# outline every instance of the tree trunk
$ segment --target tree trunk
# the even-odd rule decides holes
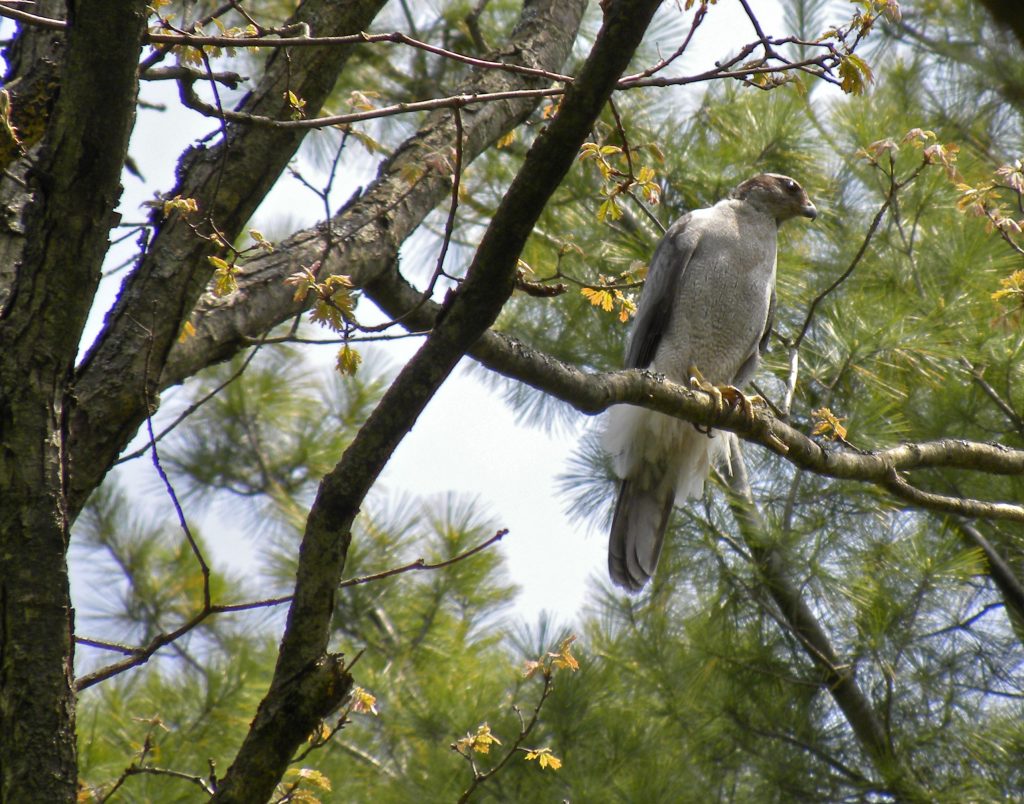
[[[32,197],[25,208],[23,252],[0,311],[0,512],[0,800],[6,802],[72,802],[77,799],[73,675],[73,622],[66,559],[69,531],[66,491],[69,479],[66,444],[69,379],[102,264],[120,190],[119,180],[134,119],[138,62],[147,9],[142,0],[121,0],[91,6],[80,14],[70,7],[60,89],[26,188]]]

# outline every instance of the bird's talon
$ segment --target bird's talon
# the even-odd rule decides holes
[[[696,367],[690,367],[690,386],[692,390],[698,390],[710,395],[713,406],[714,415],[718,416],[725,412],[726,408],[734,409],[738,408],[748,427],[753,425],[755,421],[755,407],[765,408],[768,403],[760,396],[748,397],[739,389],[734,386],[728,385],[715,386],[705,379]],[[710,427],[706,431],[698,429],[698,431],[710,435]]]

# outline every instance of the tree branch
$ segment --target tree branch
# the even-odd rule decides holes
[[[996,586],[1000,591],[1012,625],[1017,628],[1024,623],[1024,585],[1011,565],[988,539],[972,523],[961,521],[956,525],[968,540],[983,551],[989,566],[989,574]]]
[[[155,234],[138,267],[127,277],[100,335],[78,369],[75,378],[75,405],[70,418],[72,458],[75,463],[70,496],[72,513],[76,513],[146,417],[168,353],[214,270],[205,258],[217,252],[216,244],[196,233],[217,231],[225,242],[232,242],[287,164],[305,135],[300,131],[279,131],[226,124],[224,137],[214,147],[188,149],[178,166],[179,183],[168,195],[196,199],[201,219],[198,226],[176,212],[162,219],[161,210],[154,210]],[[288,106],[283,96],[288,89],[303,99],[314,115],[333,89],[337,76],[353,51],[351,47],[308,48],[293,54],[277,50],[268,60],[260,84],[242,100],[238,108],[246,113],[276,115]],[[327,32],[367,27],[383,4],[383,0],[356,0],[346,3],[308,0],[300,5],[293,20]]]
[[[1024,506],[959,499],[912,490],[890,473],[925,468],[951,468],[1009,475],[1024,474],[1024,451],[999,445],[954,439],[905,444],[873,452],[860,452],[813,440],[765,410],[756,411],[752,421],[729,409],[716,416],[711,397],[650,374],[636,371],[609,373],[586,372],[527,345],[506,334],[488,330],[467,352],[484,366],[511,379],[518,380],[563,401],[586,414],[598,414],[614,404],[626,402],[647,407],[700,424],[735,432],[746,440],[759,443],[798,466],[821,475],[875,483],[916,506],[959,515],[1024,521]],[[244,335],[289,317],[271,303],[255,308],[247,302],[252,293],[272,293],[294,267],[315,254],[314,231],[300,233],[242,274],[238,299],[218,302],[207,297],[197,336],[181,346],[168,367],[175,373],[164,378],[165,385],[183,378],[212,353],[227,357],[247,342]],[[383,310],[412,332],[430,331],[442,309],[394,271],[364,272],[357,263],[351,277]],[[290,316],[302,310],[283,285],[276,293]],[[379,245],[370,256],[371,264],[388,262]]]
[[[135,115],[138,61],[146,17],[144,1],[114,0],[109,3],[71,5],[73,14],[60,71],[61,88],[50,114],[40,115],[45,132],[15,210],[32,193],[26,207],[23,246],[10,289],[0,300],[0,469],[4,489],[0,509],[0,705],[6,727],[0,730],[0,800],[70,801],[75,799],[76,764],[71,630],[73,621],[66,563],[70,524],[66,496],[70,472],[66,439],[71,396],[67,383],[97,285],[120,192],[120,176]]]
[[[1020,14],[1020,8],[1014,0],[976,0],[986,8],[999,25],[1013,32],[1017,39],[1020,46],[1024,49],[1024,21]]]
[[[301,548],[294,596],[271,687],[237,756],[214,800],[245,802],[266,799],[304,735],[291,728],[286,740],[279,737],[292,713],[280,704],[291,683],[313,664],[324,661],[337,586],[344,564],[353,520],[370,486],[431,397],[467,349],[495,319],[512,290],[516,259],[537,217],[574,160],[579,147],[639,41],[658,2],[648,0],[626,13],[626,3],[616,3],[582,72],[556,116],[532,147],[486,232],[465,279],[447,309],[447,314],[414,358],[402,370],[344,454],[338,465],[324,477],[309,515]],[[568,54],[584,7],[581,2],[554,2],[547,6],[537,3],[523,9],[527,29],[542,15],[548,17],[548,36],[562,48],[562,58]]]
[[[870,701],[856,681],[854,667],[840,660],[820,623],[788,576],[784,560],[770,539],[767,527],[753,497],[740,444],[734,440],[731,445],[730,505],[746,544],[761,574],[766,589],[777,606],[787,626],[800,642],[808,658],[822,674],[821,687],[829,693],[843,714],[861,746],[890,791],[903,801],[930,801],[896,753]]]

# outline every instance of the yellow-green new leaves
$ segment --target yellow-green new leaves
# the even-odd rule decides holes
[[[344,334],[357,325],[354,312],[357,301],[351,280],[348,276],[335,274],[328,276],[322,281],[317,280],[316,271],[319,267],[319,261],[308,268],[304,267],[286,279],[285,284],[295,286],[294,301],[303,301],[312,292],[314,300],[309,317],[311,323],[321,324],[336,332]],[[354,375],[362,361],[361,355],[345,343],[336,357],[336,369],[343,375]]]
[[[579,669],[579,665],[578,661],[571,653],[571,646],[577,639],[577,635],[571,635],[561,642],[556,653],[549,652],[548,656],[552,661],[552,665],[557,669],[568,669],[574,672]]]
[[[470,733],[455,742],[453,748],[464,756],[469,757],[472,752],[488,754],[492,745],[502,745],[501,741],[492,733],[489,725],[485,722],[479,726],[475,733]]]
[[[597,306],[606,312],[611,312],[617,304],[619,308],[618,318],[621,322],[626,323],[631,316],[635,314],[636,308],[635,303],[628,299],[619,289],[609,289],[585,287],[581,289],[581,293],[592,305]]]
[[[529,678],[539,671],[549,678],[555,670],[568,669],[574,672],[579,668],[578,660],[571,654],[571,646],[577,639],[577,635],[571,635],[561,642],[557,652],[549,652],[538,660],[534,661],[527,661],[524,666],[524,677]]]
[[[897,0],[854,0],[858,7],[846,28],[830,28],[818,41],[835,38],[841,46],[836,53],[838,60],[838,72],[841,87],[846,93],[858,95],[863,94],[874,79],[873,71],[867,62],[853,52],[863,38],[869,34],[879,18],[882,17],[893,23],[899,22],[903,16]]]
[[[178,195],[173,198],[164,201],[162,207],[163,218],[169,217],[172,212],[178,212],[183,215],[187,215],[198,211],[198,206],[195,198],[184,198]]]
[[[252,228],[249,233],[254,242],[244,249],[240,250],[228,243],[223,234],[209,218],[199,222],[191,217],[199,212],[198,203],[194,198],[178,196],[163,201],[161,207],[163,218],[167,219],[174,213],[180,215],[198,238],[206,240],[220,250],[228,252],[229,259],[214,255],[207,256],[207,261],[214,269],[212,280],[212,292],[218,297],[223,297],[237,291],[238,260],[250,255],[255,251],[272,252],[274,248],[272,243],[266,239],[260,231]],[[193,333],[182,333],[186,336]]]
[[[284,93],[284,97],[290,109],[290,116],[292,120],[298,120],[304,118],[305,112],[306,100],[299,98],[292,90],[288,90]]]
[[[314,294],[315,301],[310,313],[310,322],[324,325],[337,332],[343,332],[347,326],[354,326],[356,322],[354,315],[356,297],[352,290],[353,284],[348,276],[335,274],[327,277],[322,281],[318,281],[315,272],[320,263],[315,263],[309,268],[304,267],[284,280],[285,284],[295,286],[294,301],[301,301],[310,293]]]
[[[213,277],[213,292],[218,297],[223,297],[235,292],[238,288],[237,277],[240,269],[237,264],[237,260],[256,249],[266,252],[273,252],[273,246],[258,230],[253,229],[249,231],[255,244],[240,252],[227,244],[219,234],[215,232],[208,239],[224,248],[229,248],[231,255],[230,261],[216,255],[208,256],[207,260],[215,269]]]
[[[543,688],[531,716],[526,716],[516,704],[512,706],[519,719],[520,727],[519,734],[511,741],[508,747],[499,752],[500,756],[493,759],[493,766],[487,770],[481,770],[476,763],[476,754],[489,754],[492,746],[501,746],[502,742],[491,730],[489,724],[485,722],[478,726],[475,732],[470,732],[449,746],[469,762],[474,774],[473,783],[460,800],[464,802],[478,785],[503,769],[517,752],[522,752],[526,761],[536,761],[541,769],[558,770],[562,764],[561,759],[554,755],[549,747],[527,748],[523,745],[538,722],[543,707],[553,688],[553,678],[556,672],[565,669],[575,671],[580,667],[577,659],[572,655],[571,648],[578,637],[571,635],[560,642],[557,650],[548,652],[537,660],[525,662],[524,677],[529,679],[539,672]]]
[[[624,194],[630,194],[635,190],[641,192],[646,202],[653,205],[660,201],[661,186],[656,182],[656,172],[648,165],[641,165],[634,170],[633,159],[637,157],[643,147],[651,151],[658,161],[662,161],[662,153],[654,145],[635,147],[627,150],[615,145],[600,145],[594,141],[582,144],[579,156],[579,161],[592,161],[597,167],[604,183],[601,189],[604,200],[599,207],[597,216],[599,221],[620,219],[623,213],[619,205],[619,197]]]
[[[277,789],[279,796],[274,799],[278,801],[300,802],[304,804],[318,804],[321,800],[313,790],[328,792],[332,790],[330,779],[320,771],[310,768],[291,768],[286,771],[285,777]]]
[[[1020,194],[1024,194],[1024,163],[1021,159],[1017,159],[1013,162],[1002,166],[995,171],[996,176],[1001,180],[1006,188]]]
[[[812,418],[816,423],[812,433],[814,435],[822,435],[832,440],[846,441],[847,430],[841,423],[842,420],[835,416],[831,410],[825,406],[816,410],[812,411]]]
[[[612,277],[599,275],[598,279],[600,284],[582,288],[580,292],[590,303],[606,312],[611,312],[618,306],[618,317],[621,323],[625,323],[636,313],[636,304],[625,295]],[[646,265],[638,268],[634,265],[618,276],[627,284],[633,284],[637,279],[646,274]]]
[[[263,234],[258,230],[254,229],[250,229],[249,234],[252,238],[256,247],[268,253],[273,252],[274,248],[273,244],[265,238]]]
[[[379,714],[376,704],[377,700],[375,696],[360,686],[355,686],[352,690],[350,698],[350,711],[358,713],[369,714],[376,716]]]
[[[1024,256],[1024,245],[1020,242],[1024,229],[1024,218],[1014,218],[1024,206],[1024,163],[1021,158],[995,169],[995,178],[972,185],[958,175],[953,179],[958,192],[957,209],[966,214],[985,218],[988,231],[997,233],[1017,255]],[[1018,270],[1000,280],[1001,288],[991,293],[991,300],[1001,303],[1013,302],[1019,311],[1024,305],[1024,270]]]
[[[526,751],[525,760],[530,761],[537,760],[541,769],[550,768],[557,771],[562,765],[562,761],[552,753],[550,748],[545,748],[538,749],[530,749]]]
[[[959,146],[954,143],[939,143],[935,132],[917,127],[908,131],[898,142],[890,137],[874,141],[865,147],[857,150],[856,156],[864,159],[873,165],[879,166],[881,157],[887,156],[890,163],[894,163],[902,146],[908,144],[922,153],[923,166],[936,165],[942,167],[950,180],[961,181],[957,168],[957,160],[959,153]]]
[[[215,295],[219,297],[225,296],[237,290],[237,274],[238,270],[236,266],[217,256],[210,256],[206,258],[210,264],[214,266],[215,270],[213,278],[213,290]]]
[[[151,0],[148,9],[151,15],[156,16],[156,22],[149,26],[149,33],[182,33],[200,36],[207,35],[204,24],[198,21],[194,22],[189,29],[183,30],[172,24],[176,14],[163,14],[161,9],[170,5],[173,0]],[[199,68],[204,66],[204,57],[218,57],[225,53],[233,58],[237,50],[233,47],[222,48],[215,45],[175,45],[171,49],[182,65]],[[256,38],[260,36],[260,31],[255,24],[251,23],[243,27],[227,27],[216,15],[205,24],[212,22],[218,30],[220,36],[242,39],[249,38]]]
[[[994,292],[991,295],[992,300],[997,301],[1011,300],[1015,301],[1019,304],[1024,304],[1024,270],[1017,270],[1008,276],[1000,280],[1001,289]]]
[[[859,95],[864,93],[868,86],[873,80],[873,73],[869,65],[861,58],[852,52],[842,57],[838,67],[839,74],[841,81],[841,87],[846,93]]]
[[[360,353],[353,349],[346,343],[339,351],[336,360],[336,368],[341,375],[346,376],[351,376],[355,375],[362,361]]]
[[[850,27],[850,31],[856,31],[861,39],[869,33],[880,16],[893,23],[898,23],[902,18],[902,12],[898,0],[851,0],[860,7],[854,14]]]

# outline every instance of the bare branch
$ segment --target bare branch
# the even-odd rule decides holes
[[[455,564],[484,550],[501,540],[510,531],[502,529],[485,541],[449,559],[433,563],[427,563],[422,557],[407,564],[377,573],[345,580],[339,583],[338,588],[344,588],[369,583],[411,571],[432,570],[440,569]]]
[[[145,646],[137,647],[85,637],[76,637],[76,643],[124,654],[130,658],[91,673],[78,679],[76,689],[81,690],[145,663],[162,648],[174,642],[196,628],[211,615],[246,611],[277,606],[293,601],[291,595],[233,604],[211,604],[208,598],[209,592],[208,577],[204,575],[204,596],[206,600],[202,609],[184,624],[173,631],[159,634]],[[413,571],[432,571],[453,565],[471,557],[489,548],[508,534],[508,529],[501,529],[485,541],[446,560],[430,563],[421,558],[406,564],[377,573],[344,580],[338,585],[339,589],[370,583]]]
[[[119,789],[129,777],[139,775],[154,775],[170,777],[187,781],[197,786],[210,797],[215,793],[207,780],[199,776],[170,769],[146,765],[132,765],[124,770],[114,785],[99,801],[104,802],[110,799],[114,792]]]
[[[960,362],[976,384],[1006,417],[1012,426],[1019,432],[1024,433],[1024,418],[1005,400],[999,394],[984,378],[984,372],[982,368],[975,367],[966,357],[960,356]]]
[[[785,564],[777,549],[771,545],[762,515],[754,501],[740,444],[733,440],[730,461],[733,470],[729,480],[732,493],[729,503],[745,542],[763,577],[766,590],[778,607],[782,623],[798,640],[810,660],[821,673],[821,687],[827,690],[844,716],[865,753],[871,760],[875,770],[894,794],[903,800],[924,801],[929,800],[896,753],[871,702],[856,680],[855,668],[838,657],[825,630],[786,572]]]
[[[882,484],[897,497],[911,503],[917,507],[949,513],[971,518],[992,519],[1003,519],[1024,523],[1024,506],[1008,503],[988,502],[962,497],[945,495],[924,491],[913,486],[901,477],[894,469]]]
[[[1007,561],[991,542],[971,523],[961,521],[957,524],[959,529],[971,543],[980,548],[984,553],[989,566],[989,574],[1002,594],[1007,609],[1017,617],[1019,622],[1024,623],[1024,585],[1011,564]]]
[[[297,745],[291,738],[304,739],[293,728],[288,740],[282,738],[283,718],[292,716],[280,703],[291,679],[301,675],[312,662],[321,661],[328,642],[337,584],[345,561],[353,519],[380,471],[433,395],[467,351],[495,320],[513,290],[516,262],[537,218],[577,156],[578,150],[636,48],[658,4],[657,0],[637,0],[629,3],[612,1],[607,7],[603,27],[580,74],[554,118],[536,140],[486,230],[464,280],[446,306],[446,312],[415,356],[406,364],[335,467],[323,479],[308,518],[300,552],[295,591],[273,681],[258,716],[217,795],[218,800],[246,802],[267,797],[266,781],[280,775]],[[574,35],[576,25],[563,29],[583,8],[563,1],[551,5],[551,13],[560,16],[561,34]],[[541,11],[534,5],[528,12],[535,15]]]
[[[813,299],[809,307],[800,331],[791,346],[795,349],[799,348],[810,327],[818,307],[824,299],[834,291],[850,277],[866,253],[869,245],[885,214],[893,203],[896,184],[892,182],[885,201],[877,211],[871,222],[859,248],[853,259],[843,273]]]
[[[178,519],[179,523],[191,550],[200,568],[203,580],[202,586],[203,606],[204,612],[211,608],[210,569],[200,548],[188,524],[178,497],[168,476],[162,466],[156,444],[156,439],[152,423],[152,416],[148,416],[146,422],[152,454],[152,462],[171,501]]]

